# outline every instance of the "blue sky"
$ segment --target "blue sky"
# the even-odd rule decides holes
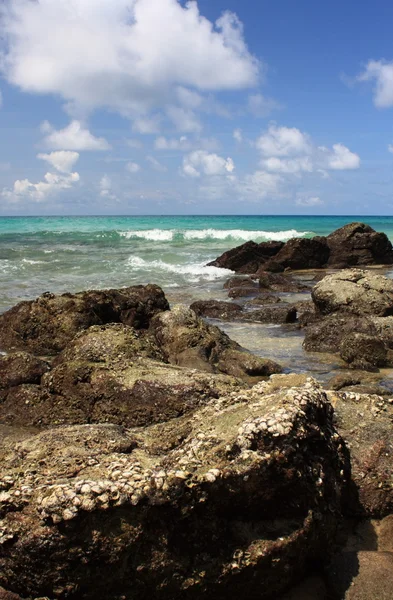
[[[385,0],[377,0],[372,4],[353,1],[318,3],[307,0],[278,0],[274,3],[245,0],[202,0],[190,3],[165,0],[4,0],[0,9],[1,40],[0,45],[0,215],[75,214],[393,214],[393,49],[391,39],[393,4]]]

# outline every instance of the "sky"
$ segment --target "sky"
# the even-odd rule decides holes
[[[393,215],[393,3],[388,0],[370,2],[295,0],[202,0],[189,2],[174,0],[1,0],[0,9],[0,215],[298,214],[367,215]]]

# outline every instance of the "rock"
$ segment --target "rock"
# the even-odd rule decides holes
[[[393,314],[393,280],[383,276],[358,269],[349,269],[327,276],[312,289],[312,298],[320,314],[325,315],[339,311],[362,315],[372,315],[378,317],[385,317]]]
[[[387,317],[371,317],[372,322],[376,329],[379,338],[383,340],[388,349],[393,349],[393,319],[392,315]]]
[[[309,577],[301,583],[297,585],[277,600],[328,600],[328,592],[325,584],[322,578],[314,575]]]
[[[345,600],[391,600],[392,596],[393,582],[393,554],[386,552],[375,552],[343,552],[337,555],[327,571],[328,582],[335,597]]]
[[[279,297],[269,293],[263,293],[250,300],[245,303],[245,306],[253,307],[262,305],[279,303],[282,301]]]
[[[297,319],[297,310],[295,304],[283,303],[278,304],[269,304],[261,307],[257,310],[246,311],[242,313],[241,320],[250,322],[277,323],[275,324],[294,323]]]
[[[279,292],[287,292],[292,293],[301,292],[309,288],[305,285],[297,281],[292,277],[288,274],[269,273],[261,269],[257,274],[259,278],[259,287],[264,290]]]
[[[208,263],[208,266],[212,266],[229,269],[238,273],[251,274],[255,273],[261,264],[276,254],[284,246],[284,242],[272,241],[259,244],[249,241],[224,253],[214,261]]]
[[[258,283],[249,277],[233,277],[226,281],[224,285],[224,289],[228,289],[228,296],[232,298],[245,297],[255,295],[258,291]]]
[[[355,315],[338,313],[340,314],[332,314],[309,325],[305,331],[305,338],[303,344],[305,351],[339,353],[341,344],[345,337],[353,334],[353,332],[363,333],[370,336],[378,337],[377,329],[371,319],[367,317],[362,317]]]
[[[49,370],[49,364],[25,352],[16,352],[4,356],[0,356],[0,390],[2,390],[25,383],[39,383],[42,375]]]
[[[217,327],[208,324],[191,310],[181,306],[176,306],[170,311],[156,315],[151,321],[151,333],[164,355],[165,360],[174,365],[184,366],[209,372],[221,372],[232,375],[234,360],[237,360],[236,376],[240,377],[241,369],[244,373],[241,378],[247,382],[255,383],[255,377],[266,377],[266,359],[253,356],[253,377],[251,381],[248,372],[248,366],[251,360],[250,354],[242,349],[240,345],[233,341]],[[276,372],[281,372],[281,367],[275,363]],[[258,375],[256,365],[258,360],[260,364],[260,370]]]
[[[7,591],[0,587],[0,600],[23,600],[20,596],[11,592]]]
[[[372,371],[378,370],[378,367],[383,367],[389,365],[387,349],[383,341],[377,337],[361,333],[354,332],[345,336],[340,345],[340,357],[349,364],[351,368],[368,370]]]
[[[388,515],[379,523],[378,532],[378,551],[393,552],[393,515]]]
[[[264,269],[268,271],[279,272],[289,269],[295,270],[304,269],[317,269],[326,266],[328,261],[330,252],[327,243],[326,238],[322,237],[316,237],[312,238],[293,238],[288,241],[276,255],[264,264]]]
[[[208,402],[193,413],[165,423],[126,431],[114,426],[96,425],[56,428],[31,437],[17,445],[2,462],[0,502],[0,584],[26,597],[47,594],[55,599],[90,600],[101,598],[130,598],[230,600],[244,596],[266,600],[277,597],[306,571],[309,560],[327,558],[340,518],[341,498],[349,473],[346,450],[332,423],[333,410],[324,393],[309,381],[304,387],[266,394],[264,383]]]
[[[338,392],[328,392],[328,396],[335,408],[335,424],[340,434],[345,439],[351,454],[351,468],[354,487],[346,505],[346,513],[350,518],[361,517],[382,518],[393,512],[392,462],[393,458],[393,449],[391,441],[392,432],[393,406],[390,400],[376,395],[360,394],[345,390]]]
[[[346,374],[339,373],[331,378],[327,384],[328,388],[333,390],[338,391],[346,387],[356,385],[358,384],[363,380],[359,374],[350,374],[344,373]]]
[[[110,423],[127,427],[141,426],[174,418],[193,410],[199,405],[206,403],[208,399],[241,387],[238,381],[226,376],[209,374],[165,364],[142,357],[133,361],[110,359],[103,363],[101,358],[97,363],[80,360],[70,360],[56,365],[52,371],[43,377],[41,386],[20,386],[13,389],[0,404],[0,423],[10,425],[42,427],[92,423]]]
[[[319,317],[316,312],[314,303],[310,300],[304,300],[294,303],[296,308],[297,315],[297,319],[301,327],[305,327],[319,320]]]
[[[393,250],[392,245],[387,237],[384,233],[378,233],[368,225],[357,222],[343,226],[326,237],[330,252],[328,266],[334,268],[345,268],[353,266],[393,264]]]
[[[77,333],[93,325],[120,322],[138,329],[148,329],[151,318],[156,314],[170,309],[162,289],[154,285],[146,286],[137,286],[116,290],[90,291],[58,296],[48,293],[44,294],[35,300],[22,302],[0,315],[0,349],[6,350],[23,349],[38,355],[54,355],[61,351]]]
[[[218,319],[226,321],[229,320],[234,320],[243,312],[243,308],[237,304],[228,302],[212,300],[199,300],[190,305],[190,309],[194,311],[199,316],[200,316]]]

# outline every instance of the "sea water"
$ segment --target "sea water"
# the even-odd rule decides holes
[[[207,298],[228,299],[222,285],[230,275],[229,270],[205,266],[225,251],[249,240],[257,242],[276,240],[286,241],[293,237],[309,237],[328,234],[347,223],[354,221],[366,222],[378,231],[384,231],[393,241],[393,217],[295,216],[144,216],[77,217],[0,217],[0,313],[20,301],[34,298],[46,291],[57,293],[121,287],[140,284],[155,283],[163,288],[170,302],[189,304],[196,299]],[[321,373],[328,372],[334,367],[331,361],[322,357],[304,353],[301,348],[302,334],[284,331],[282,327],[267,325],[248,325],[244,324],[219,324],[235,339],[255,353],[279,360],[287,369],[300,371],[315,370]]]

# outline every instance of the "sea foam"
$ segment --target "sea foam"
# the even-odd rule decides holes
[[[298,231],[294,229],[272,232],[274,231],[232,229],[224,230],[208,228],[199,230],[168,230],[154,229],[146,230],[124,231],[118,232],[120,236],[129,239],[143,239],[151,241],[172,241],[176,239],[189,241],[194,240],[214,240],[239,242],[254,241],[267,241],[271,240],[284,241],[288,240],[294,237],[303,237],[311,233],[307,231]]]

